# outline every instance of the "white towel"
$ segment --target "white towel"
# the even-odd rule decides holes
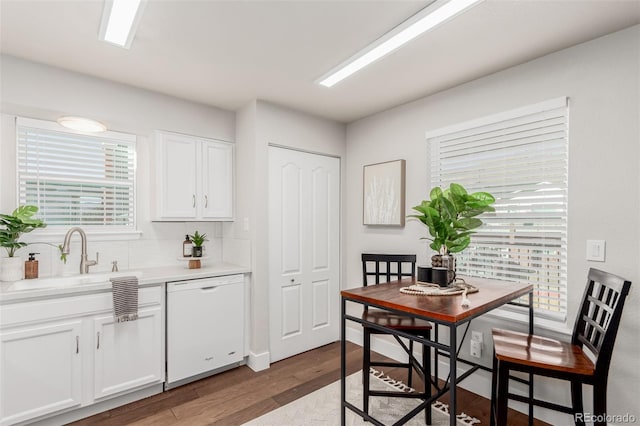
[[[133,321],[138,319],[138,278],[135,276],[125,276],[123,277],[111,278],[113,298],[115,322],[120,322]]]

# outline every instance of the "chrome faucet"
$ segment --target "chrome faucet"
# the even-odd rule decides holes
[[[78,232],[81,238],[81,250],[82,248],[80,267],[80,274],[87,274],[89,271],[89,267],[98,264],[99,254],[100,253],[96,253],[96,260],[88,260],[87,249],[87,240],[85,232],[79,227],[73,227],[66,233],[61,251],[62,253],[66,255],[70,253],[70,242],[71,236],[74,232]]]

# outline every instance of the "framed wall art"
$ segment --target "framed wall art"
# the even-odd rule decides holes
[[[363,225],[372,225],[404,226],[405,222],[405,160],[397,160],[363,166]]]

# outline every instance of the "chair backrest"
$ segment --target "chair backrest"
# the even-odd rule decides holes
[[[410,277],[415,278],[416,262],[416,255],[394,254],[376,254],[362,253],[363,275],[363,285],[367,287],[369,275],[375,277],[375,284],[379,284],[381,276],[385,278],[384,282],[395,280],[399,280],[403,277]],[[403,265],[407,266],[403,269]]]
[[[572,337],[572,343],[589,349],[596,357],[595,366],[595,374],[607,374],[619,325],[624,304],[630,289],[631,282],[612,274],[591,268],[588,274],[587,283],[580,310],[574,326]]]

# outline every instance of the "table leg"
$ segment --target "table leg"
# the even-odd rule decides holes
[[[450,408],[449,412],[450,418],[450,426],[456,426],[457,420],[456,421],[457,405],[457,332],[457,328],[455,324],[450,324],[450,337],[449,339],[450,353]]]
[[[345,336],[346,328],[346,321],[345,317],[346,311],[346,301],[343,297],[341,300],[341,345],[340,349],[341,353],[341,374],[340,378],[341,382],[341,425],[344,426],[346,421],[345,417],[346,387],[346,383],[345,379],[346,373],[346,334]]]

